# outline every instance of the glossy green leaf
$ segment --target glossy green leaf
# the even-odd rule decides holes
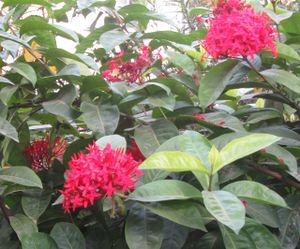
[[[175,107],[176,101],[175,97],[173,94],[167,95],[166,94],[162,92],[163,93],[156,93],[155,95],[149,96],[146,100],[141,103],[143,104],[147,104],[147,103],[154,106],[155,107],[161,107],[166,109],[170,111],[173,111]]]
[[[162,219],[158,216],[152,213],[145,208],[137,204],[135,204],[130,210],[129,214],[126,220],[125,231],[125,236],[127,244],[130,249],[160,249],[162,244],[163,236],[163,223]]]
[[[5,119],[1,117],[0,118],[0,134],[7,137],[12,139],[17,142],[19,142],[18,134],[17,131],[14,126],[13,126]]]
[[[261,72],[259,73],[262,75],[271,83],[277,82],[278,83],[284,86],[297,93],[300,93],[300,77],[298,77],[294,74],[284,70],[278,69],[268,69]]]
[[[114,105],[102,104],[95,105],[91,103],[85,102],[84,101],[81,105],[81,111],[83,112],[82,116],[84,121],[86,124],[92,131],[97,132],[103,135],[107,135],[112,134],[116,129],[118,125],[120,114],[117,106]]]
[[[43,6],[47,7],[51,7],[51,5],[48,1],[44,0],[5,0],[3,1],[6,6],[9,6],[19,4],[34,4]]]
[[[300,61],[300,57],[296,50],[294,50],[291,46],[281,43],[277,42],[276,44],[277,48],[277,52],[278,56],[282,58],[296,60]]]
[[[22,240],[25,235],[30,235],[36,232],[38,232],[38,228],[37,227],[31,219],[26,216],[22,214],[17,214],[15,215],[10,217],[9,219],[12,227],[16,233],[20,241],[21,240]]]
[[[159,152],[155,153],[146,159],[139,167],[141,169],[158,169],[173,172],[194,171],[208,174],[208,171],[204,163],[199,159],[185,152],[166,151],[164,152]]]
[[[228,185],[226,185],[222,190],[230,192],[239,197],[243,198],[247,198],[254,201],[266,204],[273,205],[281,207],[287,207],[287,205],[282,197],[274,191],[262,184],[257,182],[243,180],[245,181],[237,181]]]
[[[142,125],[136,128],[134,133],[134,137],[143,155],[147,157],[154,153],[155,151],[162,143],[175,136],[179,133],[177,128],[172,122],[162,119],[154,122],[148,125]]]
[[[73,224],[64,222],[59,222],[61,223],[56,223],[51,231],[50,235],[54,240],[56,243],[58,247],[58,249],[85,249],[86,247],[85,239],[81,232],[77,226]]]
[[[35,221],[39,220],[38,219],[44,212],[47,208],[51,200],[51,195],[44,192],[40,190],[31,190],[33,191],[28,191],[24,192],[22,198],[21,202],[24,213],[29,217]]]
[[[220,222],[233,230],[237,234],[239,233],[240,229],[244,226],[245,222],[245,209],[241,201],[234,195],[228,192],[224,191],[202,191],[203,200],[206,208],[210,214],[216,218],[216,220]]]
[[[277,239],[267,228],[260,224],[252,220],[248,219],[244,227],[238,235],[234,233],[230,230],[224,226],[220,224],[223,239],[226,249],[264,249],[268,248],[277,249],[283,249],[281,248]]]
[[[100,36],[100,43],[107,52],[111,51],[114,48],[127,40],[130,36],[131,35],[122,31],[116,30],[111,30],[104,33]]]
[[[189,228],[186,227],[170,221],[168,220],[164,220],[164,237],[161,248],[168,249],[182,249],[187,239],[189,232]]]
[[[237,160],[247,156],[280,140],[281,138],[273,135],[267,134],[262,134],[256,133],[258,134],[252,134],[235,139],[230,142],[221,149],[218,164],[215,165],[213,171],[214,175],[218,171],[223,167]]]
[[[5,77],[0,76],[0,83],[9,84],[10,85],[14,85],[14,83],[10,81],[10,80],[5,78]]]
[[[70,107],[72,103],[78,95],[78,91],[75,86],[71,85],[68,85],[63,88],[58,93],[54,99],[47,101],[42,103],[44,109],[50,113],[66,118],[68,120],[72,120],[76,115],[76,114],[75,110]]]
[[[29,44],[24,40],[16,36],[6,32],[0,31],[0,38],[4,38],[3,39],[12,41],[17,43],[25,47],[30,49],[31,48]]]
[[[47,234],[43,233],[34,233],[30,235],[25,235],[22,239],[22,249],[59,249],[56,244],[54,240]]]
[[[196,73],[196,66],[192,59],[188,56],[184,54],[179,53],[177,52],[169,51],[167,52],[168,58],[168,60],[173,64],[181,69],[187,74],[191,76]]]
[[[234,69],[238,62],[234,60],[229,60],[224,62],[223,62],[215,66],[205,75],[203,79],[201,79],[201,84],[199,88],[198,95],[200,103],[202,107],[206,107],[213,103],[221,94],[232,77],[236,71]]]
[[[199,229],[203,231],[206,231],[201,214],[198,207],[199,205],[194,202],[190,201],[185,201],[181,200],[179,201],[167,201],[156,203],[143,204],[147,209],[156,214],[184,226],[196,229]]]
[[[0,169],[0,180],[21,185],[31,187],[43,188],[42,183],[40,179],[30,168],[23,166],[14,166],[12,167]]]
[[[153,32],[144,34],[142,37],[144,39],[160,39],[178,43],[182,44],[191,45],[193,41],[193,39],[188,36],[178,32],[170,31],[156,31],[158,32]]]
[[[19,62],[17,63],[18,62],[11,64],[10,67],[19,74],[23,76],[25,78],[32,83],[33,86],[35,86],[37,79],[37,78],[36,74],[34,70],[29,64]]]
[[[146,202],[168,201],[173,200],[201,199],[201,192],[193,186],[185,182],[180,181],[176,180],[159,180],[152,182],[148,183],[137,188],[129,195],[128,199],[137,201]]]
[[[111,148],[116,149],[121,149],[125,152],[126,151],[127,143],[125,138],[119,135],[110,135],[102,137],[96,141],[96,145],[97,144],[99,148],[105,148],[109,143],[111,147]]]

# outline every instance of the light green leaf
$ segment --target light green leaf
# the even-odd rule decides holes
[[[191,76],[196,73],[196,66],[192,59],[188,56],[184,54],[176,52],[170,51],[167,52],[168,58],[168,60],[173,64],[181,69],[187,74]]]
[[[53,238],[57,245],[59,249],[85,249],[86,247],[85,239],[78,227],[73,224],[64,222],[59,222],[61,223],[56,223],[51,231],[50,236]]]
[[[5,119],[1,117],[0,118],[0,134],[2,134],[2,135],[10,138],[17,142],[19,142],[18,133],[14,126],[13,126]]]
[[[44,212],[47,208],[51,200],[51,195],[44,192],[40,190],[30,190],[32,191],[28,191],[24,192],[21,201],[22,207],[25,214],[36,222],[38,219]]]
[[[42,183],[40,179],[30,168],[23,166],[14,166],[12,167],[0,169],[0,180],[17,184],[30,187],[34,187],[43,188]]]
[[[203,79],[201,79],[201,82],[198,93],[199,100],[202,107],[206,107],[213,103],[221,94],[230,80],[236,72],[236,70],[234,70],[238,63],[238,61],[232,60],[228,60],[226,61],[221,63],[215,66],[207,73],[205,75]]]
[[[126,151],[127,143],[125,138],[119,135],[110,135],[102,137],[96,141],[97,146],[100,148],[105,148],[109,143],[111,147],[113,149],[120,149],[124,151],[124,152]]]
[[[201,192],[193,186],[185,182],[176,180],[160,180],[148,183],[137,188],[129,195],[128,200],[133,200],[143,202],[154,202],[161,201],[178,200],[197,199],[201,199]]]
[[[37,77],[35,72],[33,68],[28,64],[26,63],[17,62],[12,64],[11,63],[10,67],[19,74],[23,76],[25,78],[32,83],[32,84],[34,87],[37,80]]]
[[[47,234],[43,233],[37,233],[39,232],[29,235],[25,235],[22,239],[22,249],[59,249],[56,244],[54,240]]]
[[[237,160],[245,157],[280,140],[281,138],[273,135],[256,133],[257,134],[252,134],[242,137],[233,140],[223,147],[220,152],[220,158],[218,162],[215,166],[213,170],[213,175],[217,172],[223,167]]]
[[[154,203],[146,203],[142,205],[152,212],[169,220],[185,226],[190,228],[199,229],[203,231],[206,231],[203,221],[201,213],[198,208],[199,204],[191,201],[186,201],[180,200],[182,201],[169,201]]]
[[[198,172],[202,172],[208,174],[208,171],[204,163],[199,159],[187,153],[183,152],[168,151],[166,152],[159,152],[155,153],[145,160],[139,167],[141,169],[158,169],[173,172],[194,171]]]
[[[10,81],[11,80],[5,78],[5,77],[0,76],[0,83],[1,83],[7,84],[14,85],[14,83]]]
[[[202,191],[203,200],[206,207],[210,214],[214,216],[216,219],[218,221],[232,229],[237,235],[245,223],[245,209],[241,201],[234,195],[228,192],[224,191]]]
[[[126,41],[130,36],[130,34],[126,33],[122,32],[124,31],[115,30],[111,30],[104,33],[100,36],[100,43],[107,52],[111,51],[112,49]]]
[[[105,104],[101,104],[95,105],[91,103],[85,102],[84,101],[81,105],[81,111],[83,112],[82,116],[84,121],[86,124],[92,131],[97,132],[103,135],[108,135],[113,133],[116,129],[118,125],[120,114],[117,106],[113,105]]]
[[[38,232],[38,229],[36,225],[31,219],[26,216],[22,214],[17,214],[14,216],[12,216],[8,219],[10,219],[10,223],[12,227],[16,233],[20,241],[26,235],[30,235],[35,232]]]
[[[293,74],[287,71],[279,69],[268,69],[261,72],[259,73],[262,75],[271,83],[277,82],[278,83],[284,86],[297,93],[300,93],[300,78]]]
[[[278,194],[264,185],[257,182],[244,180],[242,181],[237,181],[228,185],[226,185],[222,190],[230,192],[239,197],[243,198],[247,198],[252,200],[258,202],[266,204],[273,205],[281,207],[288,207],[283,198]]]
[[[296,50],[294,50],[291,46],[278,42],[276,44],[277,49],[277,53],[279,57],[286,59],[289,59],[296,60],[300,61],[300,57]]]
[[[137,204],[135,204],[130,210],[129,214],[126,220],[125,231],[125,238],[129,249],[160,249],[162,244],[163,236],[163,222],[161,218],[157,215],[153,214],[144,207]]]

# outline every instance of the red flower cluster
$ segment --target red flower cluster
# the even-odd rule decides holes
[[[35,172],[38,172],[44,170],[48,170],[52,165],[55,157],[56,158],[60,160],[61,160],[67,146],[67,141],[62,138],[59,137],[55,138],[51,151],[50,150],[49,140],[49,136],[45,136],[47,137],[37,140],[33,140],[30,145],[28,145],[25,149],[24,153],[26,157],[30,163],[32,168]]]
[[[114,60],[107,62],[107,65],[109,65],[109,69],[102,72],[102,77],[107,80],[111,82],[126,81],[130,83],[142,83],[144,79],[143,78],[142,74],[151,64],[155,60],[151,56],[151,47],[147,46],[141,46],[137,51],[138,57],[128,62],[123,62],[122,57],[124,53],[123,49],[119,55],[115,56]]]
[[[64,184],[64,189],[60,192],[64,195],[63,206],[66,212],[74,211],[76,208],[83,207],[85,208],[93,204],[95,200],[104,196],[111,197],[113,193],[121,191],[124,192],[133,189],[137,178],[141,175],[141,171],[137,169],[140,162],[133,159],[132,155],[128,154],[124,154],[121,150],[114,150],[108,144],[104,149],[100,149],[95,142],[86,148],[88,152],[87,155],[81,152],[77,155],[74,155],[69,163],[70,170],[66,170],[67,179]]]
[[[205,115],[203,114],[193,114],[194,117],[200,120],[205,121]]]
[[[274,40],[279,34],[271,23],[271,19],[264,13],[256,13],[253,8],[245,4],[240,0],[221,0],[213,12],[213,16],[210,21],[210,27],[207,36],[203,42],[203,46],[212,57],[217,58],[221,58],[241,56],[245,57],[250,55],[253,59],[253,55],[264,50],[270,50],[276,58],[277,55],[276,50],[276,45]]]
[[[143,155],[138,146],[135,140],[132,140],[131,143],[131,147],[128,147],[126,153],[131,154],[134,159],[134,160],[139,161],[144,161],[145,159],[144,155]]]

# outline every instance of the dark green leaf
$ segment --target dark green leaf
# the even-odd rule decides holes
[[[11,216],[10,219],[10,223],[12,227],[16,233],[20,241],[21,240],[22,240],[25,235],[30,235],[36,232],[38,232],[38,229],[36,225],[33,221],[26,216],[22,214],[16,214],[15,216]]]
[[[14,126],[11,125],[8,121],[1,117],[0,118],[0,134],[1,134],[14,140],[14,141],[19,142],[18,134],[17,131]]]
[[[16,63],[18,62],[11,64],[10,67],[19,74],[23,76],[25,78],[32,83],[32,84],[34,87],[37,80],[37,77],[35,72],[33,68],[28,64],[24,63]]]
[[[34,233],[30,235],[25,235],[22,239],[22,249],[58,249],[58,248],[55,242],[48,234],[42,233]]]

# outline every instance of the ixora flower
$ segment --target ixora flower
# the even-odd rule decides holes
[[[120,54],[114,57],[114,59],[106,63],[110,68],[102,72],[102,77],[110,82],[126,81],[130,83],[143,83],[144,80],[143,73],[151,64],[154,60],[151,54],[151,47],[144,45],[137,49],[137,58],[134,59],[128,62],[124,62],[122,58],[124,51],[122,50]]]
[[[265,50],[271,51],[275,57],[277,56],[275,40],[279,35],[274,26],[271,20],[266,13],[258,13],[250,6],[245,4],[240,0],[222,0],[214,10],[212,18],[210,20],[210,27],[207,35],[202,43],[203,46],[213,58],[221,58],[241,56],[245,57],[249,56],[253,58],[255,54]]]
[[[67,178],[64,184],[64,188],[61,192],[64,197],[62,204],[66,212],[82,207],[86,208],[90,205],[93,205],[95,200],[106,196],[111,198],[115,192],[125,192],[133,189],[138,177],[143,173],[137,168],[141,162],[134,160],[131,154],[126,154],[121,150],[113,150],[109,144],[104,149],[100,149],[95,142],[86,147],[87,153],[85,154],[79,151],[78,155],[74,154],[69,164],[70,170],[66,171]]]
[[[32,168],[35,172],[38,172],[44,170],[48,170],[52,165],[55,157],[56,158],[60,160],[61,160],[67,146],[67,141],[60,137],[56,137],[53,143],[51,151],[50,149],[50,145],[49,136],[47,136],[41,139],[36,139],[34,140],[25,148],[24,153],[26,157],[30,163]]]

